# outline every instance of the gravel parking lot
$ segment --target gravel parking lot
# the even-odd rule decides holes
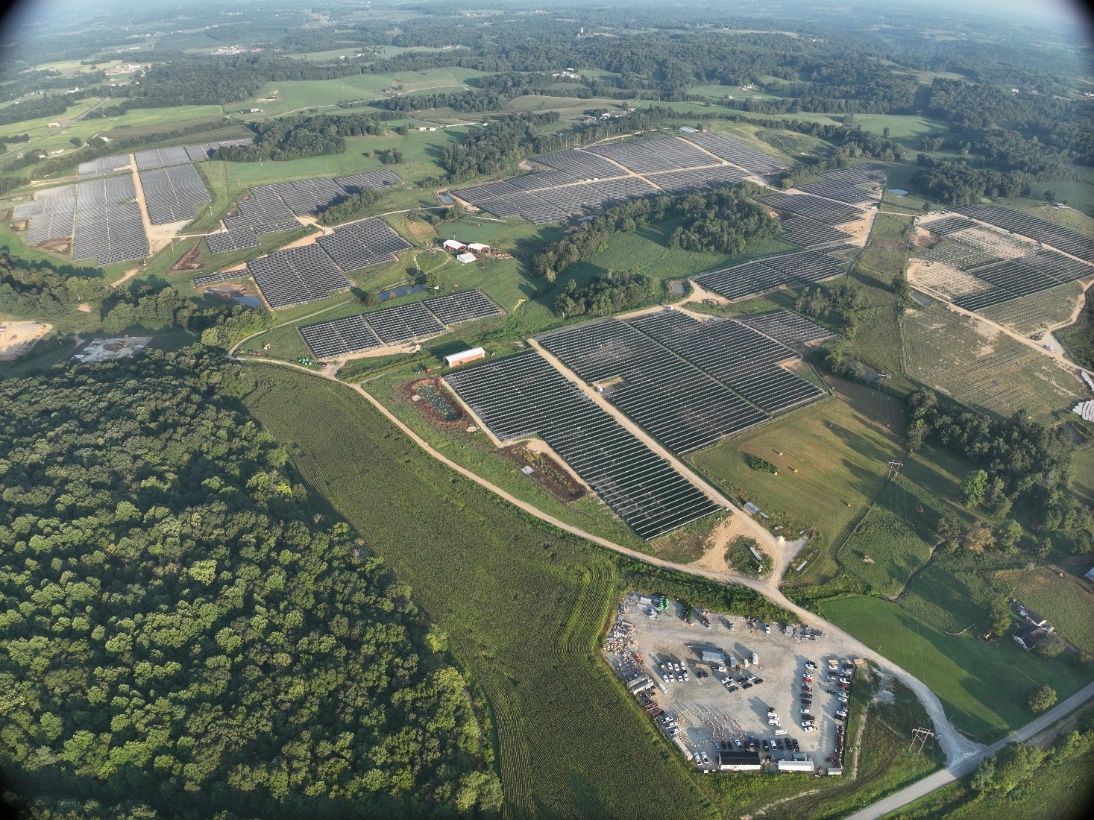
[[[717,769],[719,742],[748,750],[751,738],[762,760],[810,759],[822,770],[840,764],[835,753],[837,712],[847,707],[840,699],[850,695],[829,663],[836,660],[839,669],[850,675],[851,659],[833,646],[827,636],[776,624],[765,624],[741,617],[695,610],[686,621],[684,604],[673,601],[660,611],[658,599],[627,594],[604,647],[609,661],[627,684],[648,675],[653,684],[636,695],[651,708],[646,709],[690,758],[699,753],[698,765],[705,769]],[[711,656],[704,661],[703,651],[725,653],[724,665]],[[805,693],[810,714],[803,714],[803,684],[811,689]],[[815,730],[805,730],[801,722],[813,718]],[[807,663],[815,664],[816,670],[808,670]]]

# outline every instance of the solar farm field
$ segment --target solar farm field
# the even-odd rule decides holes
[[[731,301],[742,299],[786,287],[819,283],[844,273],[845,261],[820,251],[807,250],[799,252],[768,257],[708,273],[695,277],[695,283]]]
[[[647,540],[670,532],[715,512],[720,508],[644,444],[578,390],[538,354],[528,352],[449,374],[445,380],[500,441],[507,442],[538,435],[642,538]]]
[[[827,550],[882,488],[887,474],[887,462],[900,455],[899,437],[903,424],[902,402],[868,387],[836,379],[833,383],[833,398],[815,406],[808,412],[786,416],[688,457],[695,469],[734,500],[753,502],[776,522],[785,521],[784,529],[814,527],[821,534],[821,551],[809,564],[803,577],[791,572],[786,578],[790,584],[832,577],[838,569]],[[751,469],[745,459],[749,455],[757,456],[777,465],[778,475]]]
[[[959,212],[973,219],[996,226],[1050,246],[1087,262],[1094,262],[1094,239],[1057,224],[1023,212],[1004,207],[971,205],[959,209]]]
[[[563,816],[625,816],[637,805],[656,816],[713,817],[714,809],[688,776],[689,769],[599,661],[596,649],[604,623],[618,595],[618,570],[609,552],[543,527],[482,488],[450,472],[394,431],[388,421],[348,388],[287,369],[252,367],[258,386],[246,399],[249,410],[278,440],[290,442],[290,455],[310,489],[338,510],[401,581],[413,587],[415,598],[489,702],[507,811],[517,816],[543,813],[546,807]],[[611,704],[611,708],[576,708],[593,704]]]
[[[384,346],[435,336],[445,332],[447,328],[470,321],[500,314],[502,310],[479,291],[473,290],[438,297],[301,327],[300,333],[314,356],[319,359],[333,358]]]
[[[1084,293],[1082,284],[1073,282],[996,305],[977,311],[983,316],[1011,328],[1024,335],[1028,335],[1066,324],[1070,321]]]
[[[922,383],[974,408],[1002,416],[1009,416],[1019,409],[1027,410],[1035,418],[1042,419],[1074,402],[1084,392],[1076,378],[1049,359],[988,325],[970,317],[956,314],[937,304],[925,309],[907,312],[901,319],[904,353],[908,374]]]

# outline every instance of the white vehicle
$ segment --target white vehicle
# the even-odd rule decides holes
[[[774,735],[779,736],[784,736],[788,734],[787,730],[780,728],[779,728],[774,731]]]
[[[658,684],[659,689],[663,692],[661,693],[667,693],[668,689],[663,682]]]
[[[701,765],[702,759],[700,753],[696,751],[693,754],[694,761],[696,765]]]

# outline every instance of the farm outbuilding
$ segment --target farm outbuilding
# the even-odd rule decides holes
[[[807,758],[803,760],[778,760],[777,767],[779,772],[813,773],[815,769],[814,762]]]
[[[704,649],[701,653],[701,659],[704,663],[719,664],[724,664],[726,659],[725,652],[719,649]]]
[[[456,256],[457,261],[463,264],[468,264],[477,261],[477,257],[472,253],[468,253],[464,252],[466,253],[461,253]]]
[[[1013,636],[1016,643],[1028,652],[1034,649],[1049,633],[1046,629],[1032,624],[1028,624],[1018,629]]]
[[[481,243],[470,243],[466,246],[468,250],[478,253],[483,252],[488,252],[491,250],[491,246]]]
[[[477,347],[444,356],[444,362],[447,367],[454,367],[473,361],[485,358],[485,350],[481,347]]]
[[[762,767],[760,756],[758,752],[742,751],[719,751],[719,770],[724,771],[760,771]]]
[[[445,249],[456,250],[463,250],[468,246],[454,239],[448,239],[443,242],[443,246]]]

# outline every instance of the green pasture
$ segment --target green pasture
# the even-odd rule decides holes
[[[869,506],[882,488],[888,472],[888,462],[899,456],[904,413],[900,402],[871,388],[832,378],[833,397],[818,404],[792,412],[753,430],[690,456],[690,460],[699,472],[733,498],[751,501],[774,519],[788,519],[788,529],[815,528],[821,537],[821,554],[811,560],[808,578],[829,578],[838,571],[829,551],[851,522]],[[754,454],[778,466],[778,476],[749,468],[744,456]],[[796,582],[792,572],[787,581]]]
[[[363,74],[329,80],[298,80],[268,83],[253,99],[238,103],[240,109],[261,108],[264,116],[276,116],[309,108],[336,106],[340,100],[387,97],[379,92],[383,89],[394,89],[403,93],[449,93],[465,89],[468,79],[484,75],[480,70],[451,67],[386,74]],[[271,102],[270,97],[278,98]]]
[[[255,366],[250,370],[259,384],[245,402],[262,426],[285,444],[309,488],[345,517],[412,592],[461,667],[489,699],[508,813],[580,816],[624,816],[638,806],[653,816],[712,817],[714,809],[689,777],[690,766],[655,729],[600,660],[597,647],[600,634],[615,605],[619,573],[610,555],[580,540],[566,537],[525,517],[509,505],[430,459],[349,389],[302,374]]]
[[[997,577],[1012,588],[1014,596],[1048,619],[1062,637],[1075,647],[1089,653],[1094,653],[1094,619],[1090,618],[1094,610],[1094,597],[1086,582],[1069,573],[1064,573],[1045,567],[1035,569],[998,572]]]
[[[1002,640],[988,646],[971,634],[949,635],[933,627],[899,605],[869,596],[853,596],[820,602],[821,614],[929,685],[943,702],[947,715],[959,730],[966,731],[979,742],[989,742],[1027,722],[1031,717],[1025,702],[1030,687],[1050,679],[1063,700],[1087,682],[1083,675],[1073,670],[1065,661],[1045,658],[1022,650],[1011,640]]]
[[[920,498],[898,478],[888,484],[840,548],[838,558],[841,565],[868,585],[876,593],[886,597],[894,597],[900,593],[916,571],[923,567],[931,558],[931,546],[911,522],[929,515]]]

